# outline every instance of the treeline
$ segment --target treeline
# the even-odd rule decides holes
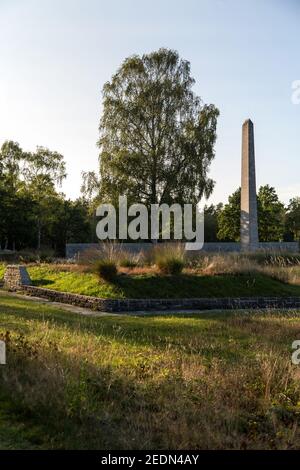
[[[298,241],[300,234],[300,197],[296,197],[290,200],[289,204],[286,207],[279,199],[275,189],[268,185],[260,187],[257,195],[258,223],[259,238],[261,242],[282,241]],[[234,241],[238,242],[240,238],[240,213],[241,191],[239,187],[228,199],[228,203],[224,205],[223,204],[211,205],[206,207],[205,225],[205,241],[209,242],[222,241]]]
[[[97,242],[95,228],[96,224],[95,209],[101,201],[99,191],[95,191],[99,183],[95,184],[97,176],[91,181],[91,174],[83,174],[82,196],[74,201],[66,198],[59,188],[66,175],[64,159],[62,155],[43,147],[37,147],[36,152],[24,152],[17,142],[7,141],[2,145],[0,152],[0,249],[22,250],[26,249],[35,250],[51,249],[57,256],[64,256],[66,243]],[[280,201],[273,187],[266,185],[259,188],[258,195],[258,215],[259,235],[260,241],[288,241],[299,240],[300,232],[300,198],[296,197],[286,206]],[[205,242],[221,241],[239,241],[240,231],[240,188],[229,197],[227,204],[207,205],[205,216]]]
[[[58,255],[64,256],[65,244],[69,242],[87,242],[93,240],[94,229],[91,224],[93,219],[89,210],[89,205],[83,197],[74,201],[67,199],[63,193],[58,190],[63,180],[66,176],[65,164],[63,156],[44,147],[37,147],[36,152],[24,152],[17,142],[7,141],[1,146],[0,157],[0,249],[10,249],[15,250],[51,248]]]

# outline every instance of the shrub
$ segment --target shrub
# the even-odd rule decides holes
[[[182,271],[185,265],[185,249],[184,245],[171,243],[170,244],[166,244],[162,245],[158,245],[154,248],[153,253],[154,260],[155,264],[161,273],[175,275],[179,275]]]
[[[143,259],[143,253],[132,253],[124,248],[122,244],[118,243],[110,243],[109,242],[100,244],[97,248],[90,248],[79,255],[78,263],[82,266],[88,271],[94,271],[95,264],[100,260],[108,260],[114,262],[116,266],[119,266],[129,268],[133,268],[139,265]]]
[[[115,262],[111,260],[107,259],[100,259],[96,261],[94,266],[95,270],[95,271],[101,280],[102,279],[108,281],[113,281],[117,274],[117,267]]]
[[[119,265],[122,267],[129,268],[133,268],[137,266],[137,262],[130,258],[123,258],[125,259],[121,259]]]
[[[134,268],[138,266],[143,264],[144,260],[144,257],[142,252],[137,253],[133,253],[125,249],[121,249],[118,254],[118,260],[119,264],[121,267],[130,268]]]
[[[80,263],[79,268],[87,271],[96,273],[100,279],[108,281],[112,281],[116,277],[117,273],[117,253],[119,249],[117,245],[113,243],[104,243],[96,248],[89,249],[82,253],[79,259]]]
[[[168,258],[170,259],[162,259],[158,261],[157,265],[160,271],[161,272],[165,274],[178,275],[181,273],[184,267],[184,262],[178,259],[173,258],[175,259]]]

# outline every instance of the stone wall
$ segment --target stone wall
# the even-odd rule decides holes
[[[259,249],[265,251],[271,251],[278,252],[282,251],[295,253],[299,252],[299,242],[259,242]],[[240,252],[240,244],[233,242],[208,242],[204,244],[202,251],[205,252],[214,252],[218,253],[231,252]],[[89,249],[96,249],[100,247],[102,243],[90,244],[73,243],[75,244],[66,244],[66,257],[69,259],[80,257],[80,254]],[[122,245],[124,249],[134,253],[138,253],[141,251],[146,251],[153,247],[153,243],[127,243]],[[192,251],[189,253],[199,253],[199,251]]]
[[[4,287],[7,289],[11,290],[15,290],[25,285],[31,285],[31,280],[29,275],[25,266],[15,265],[8,265],[5,272],[4,277]]]
[[[204,298],[182,299],[105,299],[56,291],[44,288],[25,285],[20,289],[27,295],[44,298],[52,301],[64,303],[92,309],[92,310],[106,312],[124,312],[149,311],[157,311],[196,310],[205,310],[220,309],[225,310],[230,309],[263,308],[300,308],[300,297],[288,297],[284,298],[272,297],[238,298]]]
[[[167,310],[172,311],[187,309],[186,310],[236,309],[255,308],[300,308],[300,297],[265,297],[243,298],[203,298],[181,299],[107,299],[57,291],[41,287],[32,286],[30,278],[25,267],[17,265],[8,266],[4,276],[5,288],[14,291],[20,291],[27,295],[43,298],[56,302],[64,303],[87,308],[97,311],[108,312],[131,312],[148,310],[153,311]]]

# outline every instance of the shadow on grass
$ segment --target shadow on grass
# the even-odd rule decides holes
[[[44,286],[51,285],[55,283],[53,280],[45,279],[35,279],[33,280],[32,281],[32,285],[35,286]]]
[[[75,357],[60,352],[53,357],[49,354],[40,358],[38,353],[34,360],[27,360],[26,351],[18,351],[17,356],[12,357],[7,367],[8,371],[7,377],[4,381],[0,370],[1,395],[0,418],[1,412],[5,413],[6,423],[2,423],[7,440],[3,447],[17,449],[22,448],[25,442],[28,447],[48,449],[123,449],[136,447],[144,448],[143,434],[147,434],[147,420],[140,411],[147,396],[149,410],[154,409],[155,403],[155,394],[146,391],[141,385],[119,370],[106,366],[93,366],[86,363],[82,364],[78,363]],[[139,429],[140,439],[136,439],[136,425]],[[21,392],[26,389],[26,394]]]
[[[166,299],[208,297],[239,297],[266,296],[270,295],[279,296],[300,295],[300,287],[283,283],[277,280],[261,274],[220,275],[210,276],[188,275],[184,274],[177,276],[159,276],[155,274],[149,274],[145,275],[127,275],[117,276],[115,280],[109,283],[121,291],[124,298],[164,298]]]
[[[121,344],[126,344],[136,346],[150,346],[163,350],[170,347],[189,354],[199,353],[209,360],[215,356],[231,362],[238,359],[246,353],[251,354],[251,345],[259,343],[274,344],[274,337],[280,343],[286,344],[288,338],[294,339],[296,326],[284,324],[277,317],[281,315],[278,311],[274,313],[275,319],[269,314],[267,322],[263,322],[257,316],[265,317],[262,311],[251,313],[245,311],[203,312],[199,314],[168,314],[161,316],[150,315],[144,316],[106,316],[95,318],[87,317],[63,311],[45,304],[34,303],[28,300],[7,299],[5,306],[2,298],[2,313],[9,315],[9,320],[5,319],[5,324],[9,323],[13,331],[19,331],[30,330],[24,321],[51,322],[51,327],[66,328],[78,334],[85,333],[115,341]],[[292,315],[283,313],[283,317]],[[233,345],[238,343],[238,347]]]
[[[247,439],[248,444],[260,445],[267,434],[270,440],[269,445],[274,447],[275,430],[271,425],[272,414],[266,410],[263,415],[259,408],[257,394],[263,392],[255,392],[247,406],[242,398],[244,393],[243,382],[249,372],[249,380],[256,381],[251,374],[249,362],[241,362],[246,368],[233,369],[241,377],[240,382],[235,381],[233,371],[226,377],[226,368],[211,373],[211,382],[207,382],[208,376],[203,375],[199,382],[197,375],[199,371],[195,362],[185,363],[187,373],[192,374],[193,380],[184,380],[180,359],[187,359],[175,354],[171,363],[167,361],[167,367],[171,368],[168,375],[156,379],[155,371],[147,371],[147,360],[138,362],[128,370],[124,367],[114,367],[90,364],[72,351],[66,353],[41,347],[41,354],[32,359],[27,357],[26,350],[18,350],[17,355],[8,365],[10,369],[6,379],[1,384],[11,405],[7,405],[12,411],[19,410],[14,415],[14,427],[18,429],[19,421],[23,421],[27,428],[37,430],[30,436],[30,432],[23,436],[32,443],[51,448],[74,449],[150,449],[227,447],[238,448]],[[247,332],[236,320],[235,313],[226,317],[232,323],[231,338],[227,337],[225,316],[214,314],[213,322],[210,315],[178,317],[178,324],[172,324],[173,318],[104,317],[96,319],[83,318],[53,309],[45,313],[45,305],[26,306],[26,312],[16,300],[10,307],[8,299],[2,308],[2,312],[6,315],[18,317],[21,321],[31,319],[38,321],[51,320],[51,328],[63,325],[80,332],[105,335],[108,339],[132,341],[136,344],[148,344],[162,346],[159,342],[164,335],[185,353],[189,352],[192,335],[198,334],[208,341],[199,352],[215,357],[225,354],[225,360],[233,357],[246,361],[240,343],[235,351],[231,351],[227,339],[232,339],[234,328],[240,336],[239,340],[244,340]],[[257,414],[262,425],[253,434],[253,428],[244,425],[251,419],[256,420]],[[149,365],[157,357],[154,349],[149,355]],[[235,386],[239,391],[239,403],[235,391],[230,389]],[[200,355],[194,358],[201,365],[203,359]],[[43,437],[40,443],[36,441],[40,432]],[[219,397],[213,395],[220,385]],[[283,430],[286,424],[284,415],[282,422]],[[120,333],[113,327],[121,327]],[[178,335],[184,338],[180,343]],[[10,439],[17,437],[12,434]]]

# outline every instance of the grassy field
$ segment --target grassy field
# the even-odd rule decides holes
[[[223,448],[234,449],[258,448],[283,449],[300,447],[300,366],[291,365],[292,341],[299,339],[300,317],[299,312],[211,312],[198,315],[134,316],[119,316],[85,317],[29,300],[21,300],[2,293],[0,297],[0,334],[6,337],[8,348],[8,365],[0,367],[0,448],[40,448],[161,449]]]
[[[2,279],[4,275],[5,269],[5,265],[4,263],[0,263],[0,279]]]
[[[231,274],[208,275],[188,273],[177,276],[161,276],[154,272],[120,274],[113,283],[98,279],[95,274],[69,270],[53,265],[38,265],[27,268],[35,286],[41,286],[60,291],[64,291],[105,298],[151,298],[210,297],[269,296],[285,296],[300,295],[300,286],[285,283],[259,272]]]

